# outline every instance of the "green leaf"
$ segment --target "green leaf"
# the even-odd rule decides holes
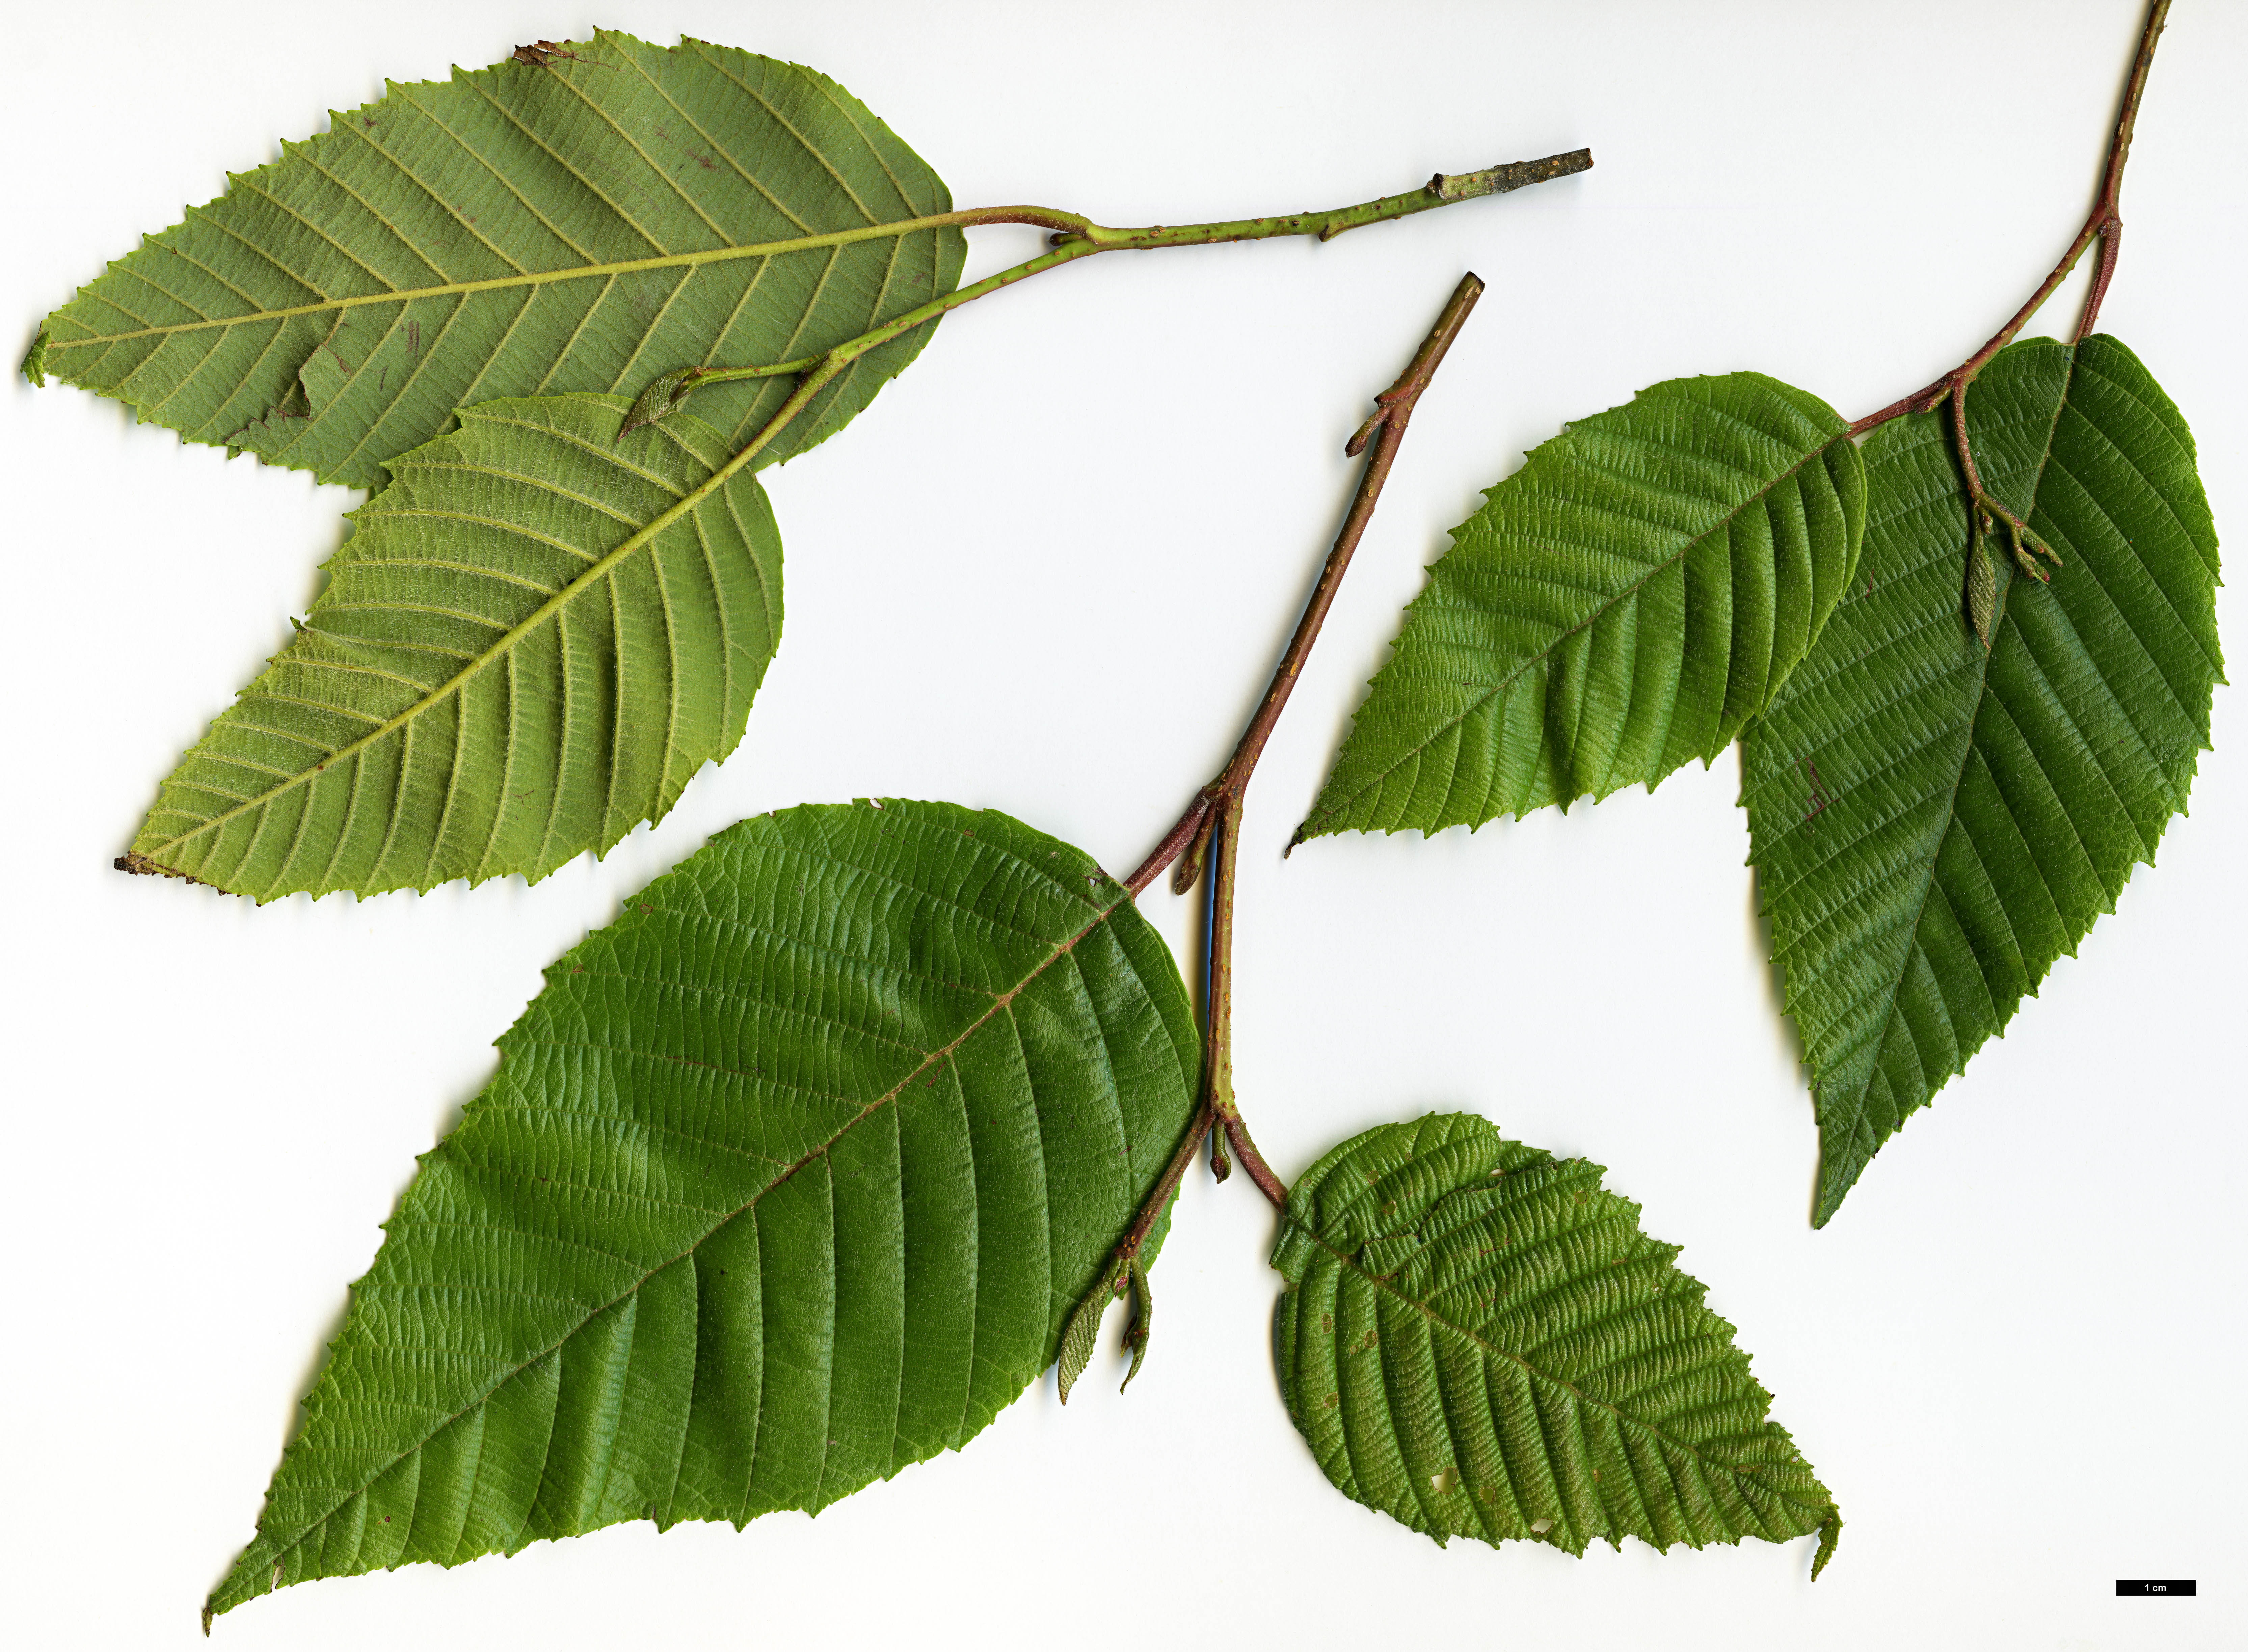
[[[1811,655],[1744,740],[1743,787],[1762,903],[1815,1092],[1823,1154],[1813,1221],[1824,1224],[1881,1144],[1990,1038],[2115,900],[2135,863],[2151,860],[2164,824],[2184,807],[2222,669],[2215,617],[2217,545],[2186,423],[2135,356],[2111,338],[2023,341],[1999,353],[1973,384],[1967,404],[1970,438],[1985,484],[2054,547],[2063,562],[2045,586],[1992,555],[1987,576],[1968,565],[1969,519],[1943,416],[1918,415],[1884,426],[1867,444],[1871,506],[1861,586],[1839,610]],[[1991,641],[1986,652],[1963,612],[1963,581],[1991,578]]]
[[[1770,1409],[1728,1323],[1703,1306],[1704,1287],[1673,1265],[1678,1250],[1642,1235],[1636,1205],[1601,1189],[1600,1167],[1506,1141],[1482,1118],[1432,1114],[1415,1123],[1378,1126],[1327,1153],[1292,1189],[1273,1265],[1286,1278],[1275,1334],[1285,1402],[1326,1474],[1347,1495],[1434,1538],[1537,1539],[1580,1555],[1591,1539],[1635,1536],[1657,1548],[1820,1535],[1813,1577],[1830,1557],[1841,1528],[1838,1509]]]
[[[925,802],[792,809],[729,828],[548,970],[546,987],[503,1041],[500,1072],[449,1137],[424,1159],[351,1306],[271,1486],[257,1535],[209,1601],[214,1614],[285,1584],[428,1560],[447,1565],[627,1520],[732,1520],[827,1504],[973,1436],[1054,1358],[1068,1310],[1091,1289],[1189,1124],[1199,1043],[1176,966],[1127,892],[1080,852],[1001,815]]]
[[[391,84],[383,99],[331,118],[331,132],[284,147],[281,161],[230,178],[227,193],[118,262],[51,317],[24,367],[127,401],[142,419],[357,488],[379,487],[383,462],[440,434],[458,407],[497,398],[574,392],[633,393],[665,370],[721,360],[731,366],[791,360],[819,352],[953,289],[965,253],[958,229],[894,227],[951,209],[942,182],[885,126],[833,82],[805,68],[690,40],[668,51],[607,31],[542,67],[511,60],[441,83]],[[923,346],[932,329],[921,327],[857,360],[755,463],[776,463],[839,429]],[[784,379],[711,387],[696,409],[737,447],[781,405],[793,382]]]
[[[1809,394],[1745,373],[1658,383],[1628,404],[1572,425],[1494,489],[1436,565],[1296,840],[1347,830],[1438,830],[1658,781],[1691,758],[1714,758],[1794,666],[1847,586],[1865,516],[1862,466],[1839,415]]]
[[[732,751],[780,634],[782,550],[764,492],[745,467],[721,481],[728,438],[689,415],[617,441],[625,399],[587,395],[494,401],[464,410],[460,429],[392,461],[394,480],[352,517],[356,531],[326,566],[331,579],[291,641],[182,759],[122,862],[127,870],[181,874],[262,901],[294,892],[378,891],[520,873],[536,881],[587,849],[604,853],[640,822],[661,819],[699,768]]]

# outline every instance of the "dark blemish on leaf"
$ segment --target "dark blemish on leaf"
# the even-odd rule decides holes
[[[387,369],[386,365],[382,369],[379,377],[378,390],[379,394],[382,393],[387,387]]]
[[[580,62],[585,61],[576,54],[564,49],[555,42],[542,38],[531,45],[518,45],[511,55],[511,60],[535,67],[543,67],[558,58]]]
[[[420,328],[418,319],[409,321],[408,331],[410,354],[418,359]]]
[[[1815,819],[1829,805],[1831,799],[1824,793],[1814,760],[1806,757],[1798,759],[1798,766],[1806,771],[1809,785],[1807,811],[1803,818],[1807,830],[1815,831]]]
[[[714,170],[716,163],[708,156],[690,149],[687,152],[704,170]]]
[[[180,879],[192,884],[203,885],[203,881],[165,866],[135,852],[129,852],[113,860],[113,869],[136,875],[159,875]]]

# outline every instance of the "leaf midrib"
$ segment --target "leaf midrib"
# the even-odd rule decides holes
[[[203,330],[253,325],[374,305],[403,304],[428,298],[514,289],[571,280],[717,263],[745,257],[761,257],[908,235],[922,230],[947,227],[959,220],[958,213],[943,213],[778,241],[574,266],[567,268],[330,298],[306,305],[250,311],[239,315],[206,318],[113,333],[92,332],[74,339],[49,339],[49,361],[61,351],[104,346],[148,337],[167,337]]]
[[[1568,639],[1594,623],[1625,600],[1635,599],[1644,585],[1672,566],[1783,483],[1799,476],[1813,460],[1823,457],[1839,440],[1848,440],[1847,432],[1821,444],[1752,495],[1743,499],[1708,529],[1688,538],[1673,555],[1653,566],[1631,585],[1599,605],[1579,623],[1556,634],[1548,643],[1457,713],[1436,724],[1431,735],[1330,808],[1313,816],[1306,825],[1339,814],[1381,785],[1408,762],[1416,761],[1436,740],[1510,690],[1523,675],[1544,662]]]
[[[1291,1223],[1345,1268],[1414,1309],[1434,1325],[1451,1333],[1486,1353],[1512,1361],[1534,1380],[1563,1388],[1583,1403],[1611,1416],[1622,1424],[1657,1437],[1698,1462],[1736,1478],[1758,1465],[1721,1463],[1658,1424],[1635,1416],[1617,1404],[1589,1395],[1577,1385],[1532,1363],[1527,1357],[1498,1346],[1398,1288],[1388,1278],[1371,1272],[1319,1234],[1298,1223]],[[1823,1511],[1833,1505],[1806,1504],[1779,1486],[1765,1483],[1770,1491],[1799,1507]]]
[[[822,1142],[805,1152],[737,1206],[717,1215],[701,1235],[675,1255],[644,1271],[632,1285],[584,1313],[570,1329],[545,1347],[509,1366],[476,1396],[424,1431],[415,1443],[398,1451],[358,1484],[348,1487],[320,1513],[303,1521],[287,1539],[271,1538],[271,1555],[282,1557],[352,1499],[451,1424],[484,1403],[505,1382],[553,1354],[593,1321],[636,1294],[651,1278],[691,1256],[718,1230],[741,1217],[816,1160],[825,1157],[842,1138],[880,1109],[894,1102],[920,1076],[951,1055],[1014,1001],[1020,993],[1134,899],[1129,890],[1115,884],[1117,895],[1077,931],[1056,944],[1046,955],[948,1043],[930,1052],[890,1088],[867,1103]],[[238,1560],[229,1579],[242,1569]]]

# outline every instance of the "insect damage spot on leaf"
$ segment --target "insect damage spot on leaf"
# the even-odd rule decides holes
[[[536,67],[545,67],[558,58],[582,62],[586,60],[551,40],[542,38],[530,45],[517,46],[511,55],[511,60]]]

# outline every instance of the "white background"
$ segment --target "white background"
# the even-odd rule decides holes
[[[203,1595],[250,1535],[297,1401],[401,1185],[469,1095],[549,960],[724,823],[790,803],[893,793],[1001,807],[1128,868],[1231,747],[1354,480],[1340,446],[1467,268],[1491,288],[1421,410],[1382,509],[1251,795],[1244,855],[1237,1039],[1243,1104],[1284,1176],[1364,1126],[1435,1108],[1478,1110],[1521,1139],[1602,1162],[1728,1317],[1850,1522],[1833,1566],[1811,1586],[1809,1542],[1671,1553],[1433,1545],[1330,1491],[1278,1405],[1268,1350],[1271,1216],[1249,1186],[1192,1181],[1158,1276],[1162,1315],[1147,1371],[1121,1401],[1107,1354],[1066,1415],[1044,1382],[971,1445],[809,1519],[608,1532],[500,1559],[295,1587],[219,1621],[232,1648],[714,1646],[1332,1646],[2195,1649],[2245,1643],[2241,1049],[2248,725],[2224,689],[2190,815],[2042,994],[1880,1156],[1827,1230],[1806,1225],[1816,1133],[1759,946],[1734,756],[1592,808],[1440,837],[1329,839],[1278,858],[1444,531],[1559,425],[1671,375],[1759,368],[1861,415],[1960,360],[2030,291],[2081,221],[2139,22],[2135,0],[1850,3],[900,5],[392,0],[380,8],[12,3],[0,78],[0,343],[11,361],[74,286],[341,106],[598,23],[713,39],[818,65],[885,116],[969,204],[1042,202],[1131,225],[1365,200],[1449,171],[1592,145],[1590,175],[1341,238],[1097,259],[962,311],[846,435],[767,477],[787,544],[787,633],[741,748],[661,826],[542,883],[268,906],[109,869],[176,755],[288,634],[359,496],[195,447],[74,388],[0,387],[9,620],[0,663],[5,1111],[3,1635],[24,1648],[188,1648]],[[2248,7],[2183,0],[2155,67],[2125,199],[2128,242],[2107,314],[2192,420],[2220,529],[2248,524],[2242,309]],[[2117,1601],[2122,1576],[2197,1576],[2197,1601]],[[1030,255],[1033,231],[977,231],[971,274]],[[1183,948],[1187,904],[1153,893],[1146,907]],[[2220,593],[2232,655],[2248,654],[2237,593]]]

